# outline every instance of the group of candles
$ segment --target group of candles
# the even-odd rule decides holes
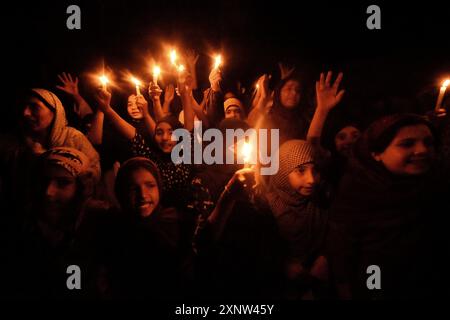
[[[447,87],[450,85],[450,79],[446,79],[441,85],[437,101],[435,108],[436,111],[442,107],[442,102],[444,98]],[[186,68],[183,64],[177,64],[177,55],[176,50],[171,50],[169,55],[171,64],[175,67],[177,71],[179,76],[182,75]],[[154,65],[152,72],[153,78],[153,83],[157,84],[161,71],[160,67],[158,65]],[[130,81],[135,85],[136,89],[136,95],[141,95],[140,90],[141,82],[137,79],[131,75]],[[213,69],[218,69],[222,64],[222,59],[221,55],[216,55],[214,59],[214,64]],[[99,77],[99,79],[103,89],[106,90],[109,80],[104,74]],[[259,84],[255,85],[257,91],[259,88]]]
[[[183,64],[177,64],[177,59],[178,59],[177,55],[176,50],[171,50],[169,55],[171,64],[176,68],[179,78],[183,74],[186,69]],[[156,85],[161,72],[160,66],[156,65],[152,68],[153,82]],[[102,86],[103,90],[107,90],[107,86],[109,82],[109,78],[103,74],[99,76],[99,80]],[[131,75],[130,80],[136,87],[136,94],[140,96],[140,89],[141,83],[138,79]],[[222,58],[219,54],[214,57],[214,69],[218,69],[222,64]]]

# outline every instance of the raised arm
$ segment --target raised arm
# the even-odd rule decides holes
[[[196,65],[199,58],[199,55],[193,50],[188,50],[185,55],[185,60],[187,65],[187,69],[190,75],[192,76],[193,80],[192,89],[195,90],[198,88],[197,78],[196,73]]]
[[[259,95],[258,101],[256,105],[252,109],[249,114],[247,122],[252,126],[256,126],[256,125],[260,118],[264,116],[268,111],[266,107],[271,98],[269,91],[268,85],[269,79],[268,75],[265,74],[260,77],[258,81],[258,90],[257,95]]]
[[[155,116],[156,121],[157,121],[165,116],[160,100],[160,98],[162,91],[158,85],[152,82],[150,82],[149,87],[149,95],[152,101],[153,105],[153,109]]]
[[[91,126],[87,134],[87,137],[91,143],[95,146],[98,146],[102,144],[103,140],[103,130],[104,118],[104,114],[101,110],[97,110],[95,114],[91,123]]]
[[[344,90],[338,90],[344,74],[340,73],[333,84],[331,83],[332,77],[332,73],[330,70],[326,76],[321,72],[320,81],[316,81],[316,90],[317,106],[312,120],[307,135],[307,140],[312,143],[316,144],[320,144],[320,138],[322,133],[323,127],[329,112],[342,100],[345,92]]]
[[[103,89],[99,89],[98,94],[97,92],[96,98],[98,105],[99,110],[104,113],[105,117],[109,120],[117,131],[124,137],[130,140],[134,138],[136,133],[136,129],[130,124],[117,114],[117,112],[110,106],[111,100],[111,93]]]
[[[78,83],[79,81],[77,77],[73,79],[70,73],[63,72],[62,74],[58,75],[61,85],[57,85],[56,88],[68,94],[75,102],[75,106],[74,110],[78,116],[82,119],[87,115],[93,113],[92,109],[82,96],[79,94]]]
[[[162,109],[162,111],[164,115],[168,115],[171,113],[170,106],[172,102],[174,99],[175,93],[175,89],[173,85],[172,84],[168,84],[170,85],[166,86],[164,94],[164,101]]]
[[[148,103],[142,95],[138,95],[136,98],[136,105],[143,115],[143,119],[147,130],[150,134],[151,137],[153,137],[155,132],[156,124],[154,120],[151,116],[148,109]]]

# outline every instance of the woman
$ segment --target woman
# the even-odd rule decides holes
[[[99,156],[89,141],[80,131],[68,126],[63,105],[56,95],[46,89],[32,89],[25,95],[20,111],[19,130],[13,135],[1,136],[0,141],[0,159],[1,167],[0,178],[1,184],[0,207],[7,207],[12,214],[12,219],[16,220],[22,217],[23,204],[27,203],[30,197],[29,190],[32,165],[38,156],[49,149],[57,147],[68,147],[76,149],[84,153],[90,159],[89,164],[96,180],[100,179],[100,171]]]
[[[444,233],[443,225],[447,225],[448,218],[438,212],[448,212],[448,204],[445,200],[449,190],[448,169],[436,163],[437,137],[433,128],[424,118],[411,114],[397,114],[385,117],[373,123],[365,132],[357,144],[347,172],[344,176],[330,215],[331,229],[329,240],[331,265],[340,297],[346,299],[394,299],[439,297],[447,288],[441,261],[446,259],[449,251],[448,240],[443,237]],[[378,266],[381,271],[381,288],[377,290],[370,290],[367,284],[370,275],[367,270],[371,266]]]
[[[306,99],[301,80],[296,75],[292,75],[280,81],[274,91],[273,100],[273,104],[270,110],[265,116],[261,127],[271,129],[280,129],[280,145],[284,142],[290,139],[305,139],[310,120],[309,110],[305,103]],[[261,99],[263,104],[265,105],[264,99]],[[262,90],[263,85],[261,85]]]
[[[33,200],[30,204],[26,222],[17,238],[16,259],[10,260],[18,262],[15,271],[17,275],[15,287],[19,296],[33,298],[84,298],[101,296],[101,287],[97,285],[100,278],[100,264],[98,259],[101,224],[104,220],[107,207],[104,203],[92,200],[95,181],[93,172],[88,159],[82,152],[72,148],[59,147],[48,150],[40,156],[35,169],[35,174]],[[66,283],[68,277],[67,268],[72,265],[76,265],[81,269],[82,275],[80,284],[83,290],[69,290]],[[31,264],[33,268],[28,269]]]

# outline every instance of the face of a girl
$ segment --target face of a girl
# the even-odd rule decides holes
[[[343,155],[348,157],[350,155],[353,144],[357,141],[361,134],[360,130],[352,126],[347,126],[342,129],[336,134],[335,139],[335,145],[337,152]]]
[[[42,184],[44,193],[43,196],[43,208],[45,213],[52,216],[52,219],[57,220],[61,219],[64,212],[69,209],[76,197],[78,184],[75,177],[62,167],[53,165],[48,165],[43,169],[44,174]]]
[[[160,149],[165,153],[171,153],[172,150],[176,144],[176,141],[172,141],[171,139],[172,133],[173,132],[172,128],[169,124],[165,122],[161,122],[156,128],[155,133],[155,141]]]
[[[298,167],[291,172],[288,176],[289,181],[291,188],[304,197],[308,197],[312,195],[315,187],[319,181],[320,178],[317,172],[313,163],[308,163]]]
[[[236,106],[231,106],[229,107],[228,107],[225,113],[225,118],[228,119],[232,118],[230,119],[244,120],[240,108]]]
[[[51,125],[54,118],[54,114],[42,101],[35,97],[30,97],[27,101],[23,109],[22,118],[24,124],[26,128],[36,133],[43,132],[49,129]]]
[[[138,108],[136,102],[136,96],[132,95],[128,98],[127,109],[128,113],[132,119],[139,120],[143,118],[143,114],[142,113]]]
[[[147,217],[152,214],[159,203],[159,191],[156,179],[150,172],[142,168],[136,170],[131,174],[129,188],[128,197],[128,201],[130,205],[131,210],[136,214],[141,217]]]
[[[292,109],[296,107],[300,102],[301,95],[300,88],[300,84],[298,81],[292,80],[288,80],[284,85],[281,90],[280,95],[280,99],[281,103],[285,108]]]
[[[374,153],[372,155],[375,160],[380,161],[391,173],[398,175],[418,175],[426,173],[430,169],[431,163],[435,155],[434,140],[433,136],[428,126],[421,124],[418,125],[406,126],[400,129],[389,145],[383,152],[378,154]]]

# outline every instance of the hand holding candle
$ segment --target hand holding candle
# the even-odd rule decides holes
[[[133,82],[136,87],[136,94],[137,96],[141,95],[140,88],[141,82],[137,79],[133,77],[131,77],[131,81]]]
[[[109,79],[104,75],[103,75],[99,77],[100,82],[102,85],[102,89],[106,91],[107,89],[107,84],[109,83]]]
[[[246,142],[244,142],[242,149],[242,154],[244,162],[244,166],[245,168],[249,168],[251,166],[250,163],[252,152],[252,146],[250,143]]]
[[[216,55],[214,65],[214,69],[219,69],[219,68],[222,64],[222,59],[221,55]]]
[[[161,70],[159,66],[154,66],[153,71],[153,82],[156,86],[157,84],[158,78],[161,72]]]
[[[177,64],[176,63],[177,59],[177,55],[175,50],[171,50],[170,55],[169,53],[171,64],[174,65],[176,68]]]
[[[445,95],[445,93],[447,88],[450,84],[450,79],[446,79],[442,84],[437,101],[435,109],[437,111],[441,108],[442,102]]]

